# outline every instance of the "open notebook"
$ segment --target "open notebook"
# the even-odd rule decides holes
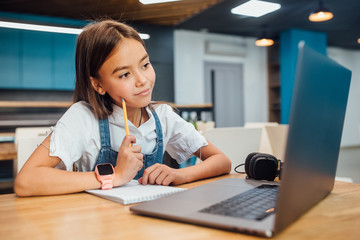
[[[86,192],[97,196],[103,198],[113,201],[118,202],[125,205],[130,204],[152,200],[174,193],[179,192],[186,190],[185,188],[172,187],[168,186],[156,185],[143,185],[139,184],[137,180],[131,180],[130,182],[122,186],[113,188],[109,190],[102,190],[98,189],[94,190],[87,190]]]

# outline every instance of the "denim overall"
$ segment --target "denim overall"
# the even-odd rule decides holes
[[[116,166],[118,152],[111,149],[110,140],[110,136],[109,123],[108,118],[104,119],[99,119],[99,126],[100,134],[101,148],[98,155],[95,166],[98,164],[106,163],[110,163],[114,166]],[[137,174],[134,178],[136,180],[143,176],[144,170],[150,166],[156,163],[162,163],[163,155],[163,137],[161,125],[160,121],[154,109],[150,105],[150,109],[155,119],[156,131],[157,135],[156,144],[151,154],[144,154],[143,159],[143,166],[141,170]]]

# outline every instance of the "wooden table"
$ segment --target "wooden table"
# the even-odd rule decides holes
[[[41,197],[17,198],[14,194],[0,195],[0,239],[57,239],[61,240],[68,239],[84,239],[88,240],[95,239],[124,239],[129,240],[134,239],[155,240],[162,239],[166,240],[173,239],[185,240],[198,239],[206,240],[229,239],[261,239],[256,237],[237,233],[188,224],[136,215],[129,211],[129,207],[84,193]],[[281,233],[274,239],[318,239],[332,240],[337,239],[360,239],[360,184],[336,182],[333,192],[324,200]],[[191,188],[195,186],[225,177],[232,177],[241,178],[245,175],[235,174],[220,177],[183,185],[182,187]]]

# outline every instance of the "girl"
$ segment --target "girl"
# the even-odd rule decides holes
[[[34,152],[16,177],[14,189],[17,196],[47,195],[79,192],[90,189],[120,186],[135,178],[142,184],[177,185],[200,179],[228,173],[231,167],[230,160],[219,150],[196,131],[192,125],[173,112],[171,107],[165,104],[150,103],[155,80],[155,73],[148,56],[144,43],[135,30],[127,25],[110,20],[87,25],[78,37],[76,49],[76,85],[74,95],[74,103],[58,121],[52,132]],[[174,169],[162,164],[163,155],[165,150],[180,163],[193,155],[205,160],[197,165],[181,169]],[[130,133],[133,135],[125,135],[124,114],[122,107],[123,98],[126,102]],[[112,176],[105,181],[100,177]],[[74,165],[79,171],[71,171]],[[104,162],[106,167],[102,169]]]

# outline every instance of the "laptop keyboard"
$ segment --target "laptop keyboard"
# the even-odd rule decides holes
[[[275,207],[277,195],[279,186],[275,185],[263,184],[259,186],[239,194],[203,209],[200,212],[234,217],[260,221],[275,211]]]

